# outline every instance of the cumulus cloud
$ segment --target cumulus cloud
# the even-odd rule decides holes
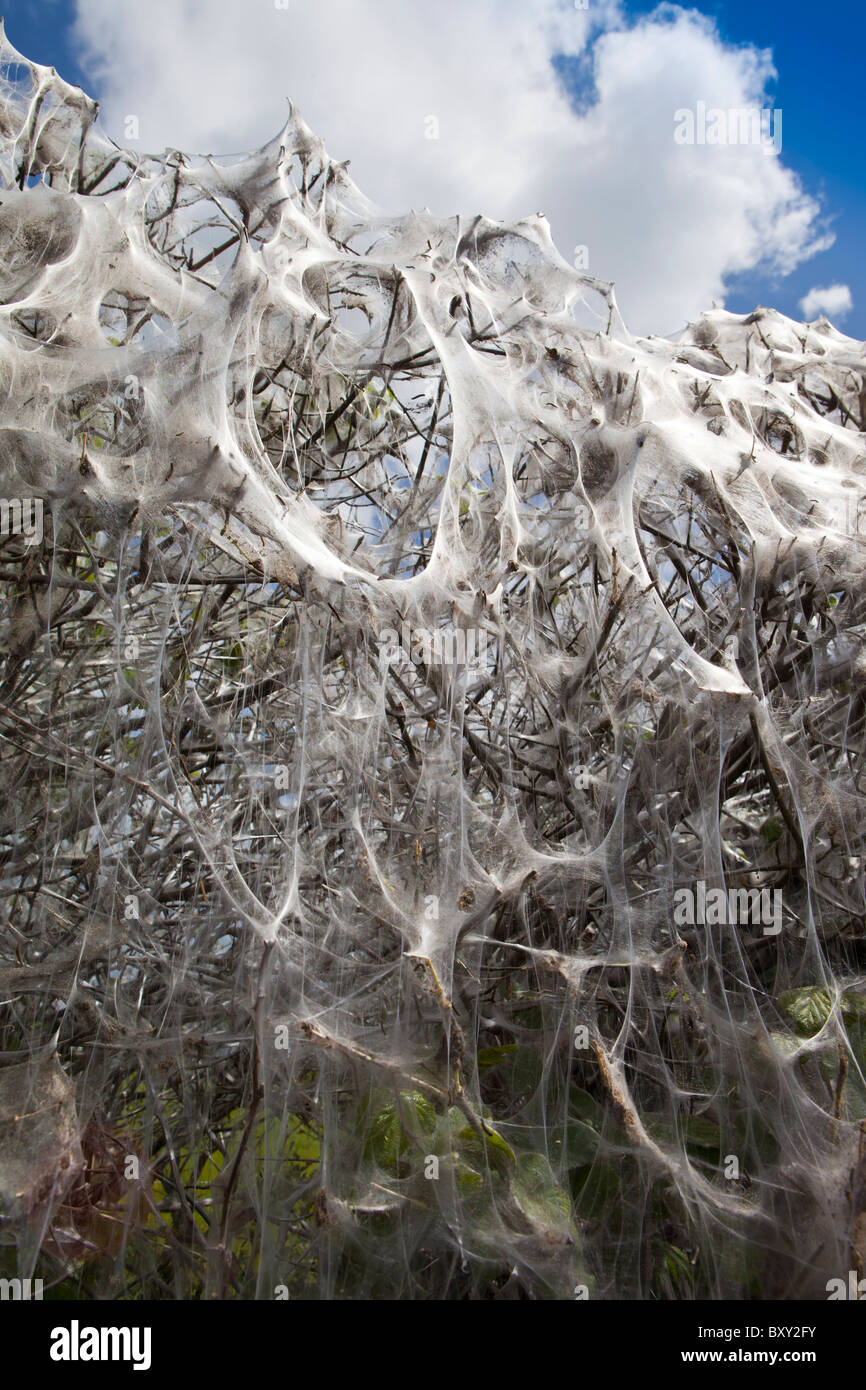
[[[800,301],[800,307],[805,321],[812,321],[820,314],[824,314],[832,321],[839,322],[849,314],[853,306],[853,302],[850,288],[843,284],[834,284],[826,287],[812,287]]]
[[[266,0],[149,0],[147,5],[117,5],[115,0],[77,0],[76,32],[83,66],[101,100],[106,127],[123,144],[125,117],[138,116],[141,149],[181,148],[225,154],[264,143],[281,127],[290,97],[336,159],[351,159],[352,175],[368,195],[391,210],[428,206],[438,215],[483,213],[507,220],[543,210],[563,255],[586,245],[589,271],[613,281],[628,325],[639,331],[670,332],[723,295],[726,277],[762,266],[781,275],[833,241],[820,227],[820,210],[778,153],[753,145],[676,145],[673,112],[703,102],[722,109],[763,106],[774,75],[769,52],[725,46],[707,18],[666,4],[636,24],[625,18],[616,0],[595,0],[585,12],[566,0],[438,0],[289,0],[285,10]],[[576,101],[561,79],[569,67],[582,86]]]

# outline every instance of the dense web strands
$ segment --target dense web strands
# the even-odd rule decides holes
[[[801,326],[772,311],[705,313],[677,342],[628,334],[609,288],[561,258],[540,215],[518,223],[385,215],[365,199],[296,114],[264,150],[234,159],[128,153],[98,133],[93,102],[3,43],[0,100],[0,428],[2,639],[0,857],[0,1199],[3,1269],[92,1297],[543,1298],[817,1298],[866,1261],[866,1027],[863,746],[866,735],[864,349],[822,320]]]

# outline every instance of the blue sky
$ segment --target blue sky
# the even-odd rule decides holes
[[[64,77],[80,85],[85,85],[85,73],[79,68],[71,33],[75,7],[64,0],[6,0],[2,7],[8,38],[19,50],[34,61],[55,66]]]
[[[771,49],[778,77],[774,90],[774,104],[783,110],[784,158],[811,191],[820,195],[836,238],[835,245],[785,277],[741,276],[726,297],[726,308],[745,313],[760,301],[799,319],[798,300],[815,284],[845,283],[852,292],[853,309],[842,326],[847,335],[866,339],[866,148],[864,144],[864,45],[866,41],[866,10],[860,0],[844,0],[823,6],[794,0],[720,0],[692,6],[715,20],[723,38],[734,44],[748,44]],[[630,14],[649,14],[656,6],[631,0],[627,7]]]
[[[105,0],[6,0],[5,14],[8,37],[26,55],[53,66],[101,100],[109,132],[122,142],[122,112],[139,109],[155,150],[166,144],[224,152],[262,142],[277,131],[285,97],[291,95],[337,159],[352,157],[354,175],[370,195],[396,206],[428,204],[436,211],[470,210],[471,199],[492,216],[524,215],[542,204],[564,255],[576,241],[590,244],[590,271],[615,281],[626,319],[642,331],[673,332],[720,288],[726,308],[745,313],[761,302],[801,319],[800,300],[808,291],[831,285],[848,286],[854,307],[836,324],[852,337],[866,338],[866,197],[861,106],[864,24],[859,0],[821,8],[776,0],[726,0],[689,6],[715,22],[718,35],[695,38],[682,11],[634,0],[588,0],[587,15],[567,14],[563,0],[502,0],[496,19],[487,0],[446,0],[434,9],[413,0],[315,0],[290,0],[294,13],[275,15],[272,0],[153,0],[140,6]],[[704,66],[693,95],[699,100],[718,73],[734,74],[741,54],[770,49],[777,78],[761,77],[765,102],[784,112],[781,161],[811,205],[812,233],[834,234],[834,245],[809,257],[789,188],[780,184],[763,199],[758,184],[773,182],[762,165],[726,170],[719,184],[732,177],[730,201],[732,255],[726,259],[724,236],[725,201],[718,202],[711,245],[697,213],[713,191],[713,176],[680,185],[670,170],[670,147],[656,147],[666,170],[656,201],[681,199],[677,240],[654,202],[652,147],[640,147],[640,105],[657,103],[668,69],[647,85],[648,58],[665,49],[671,72],[680,74],[694,40]],[[525,113],[509,127],[510,107],[497,112],[495,87],[478,86],[478,115],[461,79],[452,41],[457,28],[466,52],[490,50],[490,66],[511,87],[510,108]],[[333,89],[307,72],[335,43],[332,15],[368,10],[372,21],[351,34],[352,68],[335,69]],[[397,127],[374,95],[376,52],[390,44],[403,86]],[[442,107],[443,139],[434,147],[401,135],[415,86],[431,111]],[[611,147],[611,164],[622,163],[622,140],[629,140],[639,177],[616,179],[599,155],[587,153],[587,132]],[[760,223],[772,265],[761,265],[743,229],[751,219]],[[556,85],[587,124],[570,129],[557,103]],[[358,54],[371,74],[369,92],[356,80]],[[593,111],[594,77],[601,81],[601,104]],[[313,61],[296,62],[300,38]],[[204,19],[211,37],[203,46],[196,41]],[[553,77],[549,94],[544,93],[543,64]],[[775,235],[786,213],[794,229]],[[539,142],[549,111],[550,139]],[[153,35],[163,32],[171,60]],[[274,57],[285,42],[285,61]]]

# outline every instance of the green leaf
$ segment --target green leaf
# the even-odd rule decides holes
[[[866,994],[851,990],[846,990],[842,996],[842,1012],[846,1022],[862,1019],[866,1019]]]
[[[459,1160],[454,1164],[458,1187],[465,1195],[470,1196],[476,1194],[484,1188],[484,1177],[465,1163]]]
[[[503,1062],[512,1054],[517,1051],[517,1044],[506,1044],[506,1045],[484,1048],[478,1052],[477,1059],[479,1071],[484,1071]]]
[[[779,1005],[783,1011],[791,1020],[798,1031],[807,1036],[812,1036],[822,1029],[830,1015],[832,1008],[832,1001],[829,991],[822,987],[810,987],[783,993],[779,998]]]
[[[412,1141],[433,1134],[436,1128],[436,1115],[430,1102],[418,1092],[401,1093],[398,1101],[385,1104],[375,1115],[370,1125],[366,1148],[367,1153],[380,1167],[396,1176],[402,1175],[406,1169],[405,1157],[415,1146]]]
[[[234,672],[242,667],[244,658],[244,652],[240,643],[235,642],[230,649],[227,655],[221,658],[222,663],[227,672]]]
[[[500,1134],[486,1121],[482,1119],[482,1124],[488,1148],[494,1152],[505,1156],[511,1163],[515,1162],[515,1155],[513,1150]]]
[[[508,1082],[510,1093],[517,1099],[534,1094],[541,1084],[543,1072],[543,1062],[539,1051],[536,1047],[520,1046],[515,1048],[508,1069]]]
[[[682,1124],[682,1128],[688,1148],[711,1154],[719,1154],[721,1150],[721,1134],[719,1126],[715,1123],[700,1116],[687,1116]]]
[[[467,1124],[463,1112],[453,1106],[449,1112],[449,1122],[452,1134],[456,1131],[456,1138],[461,1149],[466,1153],[477,1158],[485,1150],[489,1161],[500,1166],[504,1163],[514,1164],[515,1158],[513,1149],[484,1116],[479,1117],[484,1136],[484,1144],[483,1149],[480,1137],[472,1126]]]
[[[674,1289],[678,1294],[692,1290],[694,1279],[694,1268],[686,1253],[678,1247],[666,1242],[662,1247],[664,1264]]]
[[[569,1115],[596,1129],[601,1129],[604,1116],[603,1109],[595,1099],[586,1091],[572,1085],[569,1089],[568,1098]]]
[[[600,1135],[587,1124],[574,1120],[565,1126],[565,1161],[569,1168],[580,1167],[591,1163],[598,1153],[600,1142]],[[560,1140],[555,1140],[558,1149]]]
[[[522,1153],[517,1158],[514,1172],[511,1178],[511,1193],[517,1205],[530,1222],[546,1232],[559,1232],[574,1235],[571,1219],[571,1205],[568,1195],[557,1183],[549,1163],[543,1155],[536,1153]]]

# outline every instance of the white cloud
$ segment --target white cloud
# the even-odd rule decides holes
[[[763,105],[773,70],[768,53],[723,45],[708,19],[667,5],[629,28],[614,0],[595,0],[586,12],[563,0],[439,0],[292,0],[284,11],[269,0],[166,0],[118,5],[115,0],[77,0],[77,36],[109,130],[122,143],[124,117],[139,116],[142,149],[182,148],[223,154],[262,144],[281,128],[289,96],[336,159],[351,158],[352,174],[366,194],[393,210],[428,205],[437,215],[482,212],[505,220],[544,210],[563,255],[579,243],[589,247],[589,271],[614,281],[626,321],[637,331],[669,332],[723,295],[726,276],[761,265],[782,274],[833,240],[816,231],[819,209],[777,155],[753,146],[678,146],[673,141],[674,111],[700,101],[723,108]],[[604,30],[595,47],[595,101],[581,116],[570,104],[550,61],[554,53],[584,54],[595,24]],[[438,118],[439,139],[425,139],[426,117]]]
[[[835,322],[839,322],[850,313],[853,303],[850,287],[843,284],[835,284],[825,287],[814,287],[800,300],[800,307],[805,321],[810,322],[822,313]]]

